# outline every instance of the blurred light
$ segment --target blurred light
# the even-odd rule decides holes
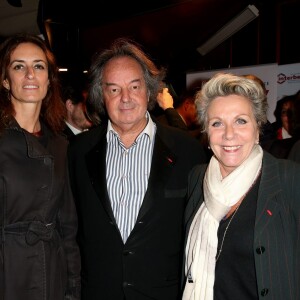
[[[198,46],[197,50],[201,55],[205,55],[206,54],[224,41],[231,36],[241,29],[246,25],[257,17],[258,17],[259,13],[258,9],[253,5],[248,5],[246,9],[245,9],[238,15],[230,21],[219,30],[209,39],[203,44],[199,47]]]

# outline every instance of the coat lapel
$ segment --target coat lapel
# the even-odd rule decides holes
[[[281,186],[280,182],[279,175],[278,165],[275,159],[272,158],[269,154],[265,152],[263,160],[263,168],[261,177],[261,181],[258,193],[257,209],[256,214],[256,223],[255,228],[256,236],[259,236],[265,228],[279,212],[279,208],[278,204],[276,200],[276,196],[281,190]]]
[[[164,194],[166,182],[170,175],[176,163],[176,157],[157,134],[156,134],[151,167],[147,190],[143,200],[143,203],[139,212],[137,221],[143,217],[150,209],[153,205],[153,201],[160,201]],[[106,179],[106,153],[107,143],[105,134],[107,130],[103,130],[100,134],[99,142],[91,150],[86,157],[86,162],[91,182],[104,208],[115,224],[115,220],[108,195]]]
[[[143,203],[139,212],[137,221],[143,217],[150,209],[153,204],[153,201],[160,201],[160,199],[164,197],[165,189],[166,182],[170,175],[176,163],[176,157],[170,150],[162,140],[158,134],[156,134],[151,167],[147,190],[144,198]]]
[[[91,150],[86,157],[86,161],[87,167],[89,174],[91,183],[103,206],[107,213],[115,224],[115,220],[108,195],[106,179],[106,150],[107,146],[106,139],[106,130],[104,130],[100,133],[100,137],[98,143]]]

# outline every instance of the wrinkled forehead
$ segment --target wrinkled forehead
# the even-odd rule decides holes
[[[122,56],[120,57],[115,57],[109,60],[104,67],[103,72],[103,76],[108,76],[114,73],[119,72],[132,72],[136,73],[143,74],[142,66],[140,65],[138,61],[131,57],[127,56]]]

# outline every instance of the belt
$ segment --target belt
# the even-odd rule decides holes
[[[25,237],[27,244],[32,245],[36,244],[37,242],[41,240],[43,241],[47,241],[51,240],[53,236],[53,232],[55,228],[55,223],[53,223],[45,224],[39,221],[33,221],[31,222],[19,222],[11,224],[6,225],[2,227],[1,226],[0,237],[0,243],[4,243],[5,241],[5,236],[8,234],[25,234]]]

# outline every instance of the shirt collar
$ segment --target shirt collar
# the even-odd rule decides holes
[[[283,139],[290,138],[292,137],[284,127],[282,127],[282,137]]]
[[[148,111],[146,113],[147,123],[146,127],[143,130],[138,136],[137,139],[143,134],[147,134],[149,136],[150,140],[150,142],[152,142],[154,138],[156,126],[151,117]],[[107,134],[107,138],[110,131],[119,136],[119,135],[114,129],[110,120],[108,120]]]
[[[70,124],[66,121],[65,120],[66,125],[70,128],[72,132],[76,135],[82,132],[83,131],[76,128]]]
[[[182,115],[178,112],[178,113],[182,120],[185,124],[186,125],[188,124],[186,122]]]

